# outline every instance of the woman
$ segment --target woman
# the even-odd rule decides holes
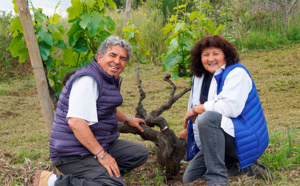
[[[194,74],[193,81],[193,85],[188,105],[188,111],[184,117],[183,126],[185,130],[180,134],[180,138],[187,138],[188,143],[187,156],[187,160],[192,159],[185,172],[183,178],[183,183],[189,183],[204,176],[208,185],[229,185],[228,173],[235,175],[246,173],[250,176],[254,175],[257,168],[264,170],[267,169],[262,165],[255,162],[263,153],[267,147],[269,139],[267,125],[255,85],[247,69],[240,62],[239,55],[232,44],[225,39],[219,36],[209,36],[198,41],[191,51],[192,61],[192,70]],[[228,168],[233,166],[233,171]],[[240,169],[236,166],[238,162]],[[243,171],[238,172],[241,168]]]

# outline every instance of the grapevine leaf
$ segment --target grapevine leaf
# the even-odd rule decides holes
[[[37,34],[39,37],[40,35],[41,40],[44,40],[49,46],[53,46],[53,38],[51,34],[49,33],[44,29],[40,30]]]
[[[92,19],[88,26],[88,28],[91,32],[91,35],[92,37],[97,35],[101,30],[104,30],[105,23],[103,23],[103,17],[100,13],[96,12],[93,12],[92,15]]]
[[[14,8],[13,8],[15,13],[18,13],[18,9],[16,4],[16,0],[13,0],[12,2],[14,6]]]
[[[69,66],[70,67],[75,67],[76,65],[78,54],[74,54],[73,51],[72,47],[69,47],[64,51],[63,56],[63,62]]]
[[[106,22],[106,26],[107,28],[110,32],[114,32],[116,24],[115,23],[112,19],[111,17],[107,16],[108,17],[104,17],[104,21]]]
[[[20,50],[23,48],[24,44],[23,37],[22,35],[19,35],[14,38],[12,40],[9,46],[9,49],[13,56],[14,57],[18,56]]]
[[[59,48],[64,50],[65,48],[66,50],[66,45],[64,41],[62,40],[58,40],[55,44],[55,46]]]
[[[91,16],[87,14],[85,14],[80,17],[81,19],[81,20],[79,24],[83,29],[85,29],[91,20]]]
[[[111,8],[112,6],[112,8],[115,12],[117,9],[116,3],[112,0],[106,0],[106,2]]]
[[[80,0],[81,3],[85,3],[89,8],[92,8],[94,3],[94,0]]]
[[[64,34],[65,30],[64,32],[64,27],[62,25],[58,24],[56,26],[60,33],[63,34]]]
[[[54,32],[55,28],[53,25],[48,25],[47,27],[50,33]]]
[[[50,68],[52,66],[53,62],[53,59],[50,55],[47,60],[44,60],[44,64],[45,63],[47,68]]]
[[[69,38],[69,44],[71,47],[75,45],[76,41],[77,41],[79,36],[82,31],[82,30],[79,24],[79,21],[78,21],[72,25],[67,34],[67,35]]]
[[[52,36],[55,41],[62,40],[62,35],[58,32],[54,32],[53,31]]]
[[[28,57],[28,53],[29,55],[28,50],[27,48],[22,48],[19,52],[18,56],[19,54],[19,62],[21,63],[26,61]]]
[[[39,42],[39,47],[41,55],[42,60],[44,60],[44,61],[48,59],[49,53],[50,55],[51,46],[49,46],[46,42],[42,41],[43,42]]]
[[[80,54],[81,53],[83,53],[88,51],[88,44],[86,40],[84,40],[86,39],[81,37],[76,43],[75,47],[74,45],[74,50]]]
[[[72,7],[71,5],[68,9],[67,7],[68,16],[68,20],[72,20],[75,19],[75,18],[80,16],[80,15],[83,11],[83,7],[81,3],[80,4],[80,0],[74,0],[70,1],[72,2]]]
[[[13,35],[13,37],[16,37],[19,33],[23,33],[23,29],[21,23],[21,21],[19,17],[13,17],[15,18],[11,18],[10,23],[10,28],[11,32]]]
[[[34,11],[34,16],[35,20],[41,24],[43,23],[45,18],[46,18],[46,15],[42,13],[42,9],[40,7],[39,9]]]
[[[49,19],[50,24],[57,24],[59,20],[61,17],[60,15],[56,14],[54,14],[52,18],[51,16]]]

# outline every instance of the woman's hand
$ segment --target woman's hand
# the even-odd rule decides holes
[[[204,106],[202,103],[201,105],[197,105],[193,107],[193,108],[188,111],[184,117],[183,126],[185,130],[188,126],[188,122],[191,116],[193,118],[192,121],[193,122],[194,122],[196,118],[199,115],[197,114],[202,114],[205,110],[204,111]]]
[[[184,129],[179,135],[179,139],[183,139],[187,141],[188,131],[188,129]]]

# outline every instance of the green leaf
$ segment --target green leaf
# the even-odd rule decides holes
[[[63,34],[65,33],[64,28],[62,25],[58,24],[56,26],[60,33]]]
[[[194,11],[188,16],[190,21],[191,21],[198,17],[199,15],[199,13],[195,11]]]
[[[87,14],[85,14],[80,17],[81,19],[81,20],[79,24],[83,29],[85,29],[91,20],[91,16]]]
[[[15,13],[18,13],[18,9],[16,4],[16,0],[13,0],[12,2],[14,6],[14,8],[13,8]]]
[[[56,14],[54,14],[52,18],[51,16],[49,19],[49,23],[52,24],[57,24],[59,20],[61,17],[60,15]]]
[[[9,49],[13,56],[13,57],[17,57],[19,55],[19,51],[23,48],[24,44],[23,35],[19,34],[21,35],[16,36],[18,37],[13,38],[10,44],[8,49]]]
[[[105,23],[103,21],[103,17],[100,13],[96,12],[93,12],[92,15],[92,19],[90,23],[88,24],[88,28],[91,32],[91,37],[93,37],[97,35],[100,31],[104,30]]]
[[[68,65],[71,69],[71,67],[75,67],[77,62],[78,54],[72,52],[74,51],[72,47],[68,47],[65,51],[64,49],[63,58],[63,60],[64,64]]]
[[[213,26],[214,24],[210,19],[207,23],[207,26],[206,24],[205,28],[210,34],[214,34],[215,31]]]
[[[84,39],[86,38],[80,38],[76,43],[75,47],[74,45],[74,50],[80,54],[88,51],[88,44],[86,40]]]
[[[172,15],[170,19],[168,20],[171,22],[172,22],[176,20],[177,20],[177,15]]]
[[[94,3],[94,0],[80,0],[81,3],[85,3],[89,8],[92,8]]]
[[[80,4],[80,0],[72,0],[71,3],[72,3],[72,7],[71,5],[68,9],[67,7],[68,16],[68,20],[71,20],[75,19],[75,18],[80,16],[80,15],[83,11],[83,7],[81,3]]]
[[[200,19],[201,22],[206,16],[206,14],[201,14]]]
[[[214,35],[219,35],[219,31],[224,27],[221,23],[216,29],[214,33]]]
[[[44,61],[44,63],[45,63],[47,68],[51,68],[53,63],[53,59],[50,55],[47,60]]]
[[[54,46],[58,47],[59,48],[64,50],[65,48],[66,50],[66,45],[64,41],[62,40],[58,40],[58,42],[56,42]]]
[[[168,55],[163,59],[163,64],[165,71],[169,72],[173,70],[172,69],[176,67],[180,61],[181,60],[181,56],[179,54],[175,53],[172,53]]]
[[[106,2],[111,8],[112,6],[112,8],[115,12],[117,9],[116,3],[112,0],[106,0]]]
[[[19,33],[23,33],[23,30],[20,18],[18,17],[13,17],[15,18],[11,18],[10,23],[10,30],[13,35],[13,37],[17,37],[15,36],[19,35]]]
[[[80,32],[81,34],[83,30],[82,29],[79,24],[79,21],[78,21],[72,25],[67,34],[67,35],[69,38],[69,44],[71,47],[74,46],[80,35]]]
[[[54,40],[54,42],[60,40],[62,40],[62,35],[58,32],[54,32],[53,31],[52,36]]]
[[[168,54],[175,52],[177,52],[178,47],[178,43],[177,38],[175,38],[170,42],[170,46],[168,47],[169,51],[168,49]]]
[[[34,18],[39,24],[40,22],[41,26],[46,18],[46,15],[42,13],[42,9],[40,7],[39,9],[34,11]]]
[[[53,46],[53,38],[51,34],[49,33],[44,29],[41,30],[36,34],[41,37],[40,38],[40,39],[45,41],[49,46]]]
[[[172,30],[173,30],[174,26],[175,25],[172,25],[170,23],[166,24],[166,26],[161,30],[163,30],[165,35]]]
[[[46,42],[42,41],[43,42],[39,42],[39,47],[42,60],[47,60],[50,53],[51,47],[52,46],[49,46]]]
[[[114,32],[115,31],[115,27],[116,25],[114,21],[113,21],[111,17],[107,16],[108,17],[104,17],[104,21],[106,22],[106,26],[107,28],[110,32]]]
[[[53,25],[49,24],[47,27],[50,33],[54,32],[55,28]]]
[[[29,53],[28,54],[28,49],[26,48],[22,48],[19,52],[19,62],[21,63],[26,61],[28,57]]]
[[[184,24],[186,23],[177,23],[175,27],[174,32],[175,33],[177,34],[179,31],[184,30],[186,25]]]
[[[205,2],[202,3],[202,4],[207,7],[209,8],[213,8],[213,7]]]

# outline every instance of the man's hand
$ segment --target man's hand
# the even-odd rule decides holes
[[[140,126],[140,123],[144,123],[146,126],[146,122],[143,120],[139,118],[130,118],[129,122],[128,120],[128,125],[136,128],[141,132],[144,132],[143,128]]]
[[[116,161],[115,160],[111,155],[107,153],[107,155],[102,159],[101,160],[101,156],[103,156],[105,152],[102,155],[98,155],[97,157],[100,164],[105,168],[106,168],[110,176],[113,177],[114,174],[117,177],[121,176],[120,175],[120,171]]]

